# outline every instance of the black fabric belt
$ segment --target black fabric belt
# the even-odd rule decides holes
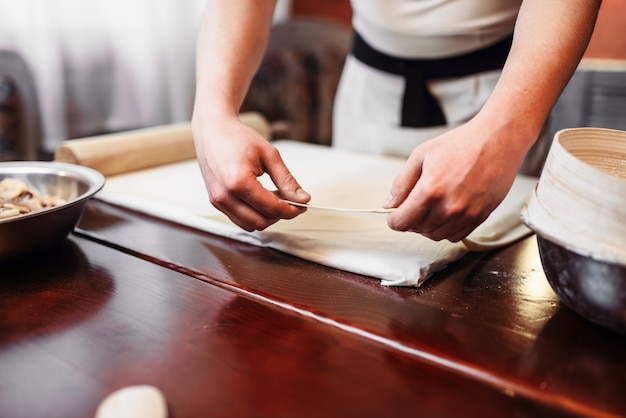
[[[462,77],[487,71],[501,69],[506,61],[512,42],[512,35],[496,44],[483,49],[466,54],[442,59],[403,59],[384,54],[374,49],[366,43],[359,34],[355,32],[353,39],[352,53],[355,58],[367,65],[382,71],[403,76],[406,81],[402,105],[401,126],[408,127],[423,127],[444,125],[446,121],[437,99],[430,93],[426,83],[431,80]]]

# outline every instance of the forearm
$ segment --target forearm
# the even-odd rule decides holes
[[[509,132],[513,129],[522,139],[523,143],[517,144],[524,149],[528,149],[536,139],[551,110],[576,68],[586,48],[594,27],[597,13],[601,0],[524,0],[517,21],[512,48],[498,84],[490,98],[481,112],[481,117],[486,117],[493,123],[503,125],[495,128],[501,128]]]
[[[271,27],[275,1],[269,0],[208,0],[197,42],[196,91],[194,110],[194,120],[213,117],[232,117],[236,116],[250,84],[264,54]]]

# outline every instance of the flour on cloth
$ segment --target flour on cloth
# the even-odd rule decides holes
[[[384,286],[419,286],[433,274],[470,251],[464,243],[436,242],[415,233],[393,231],[387,226],[386,215],[328,211],[311,209],[294,219],[280,221],[263,231],[248,232],[238,227],[210,204],[197,161],[191,160],[111,177],[96,198],[212,233],[255,245],[273,248],[298,257],[331,267],[379,279]],[[316,205],[359,209],[380,207],[390,188],[391,183],[404,163],[402,159],[342,151],[324,146],[284,140],[273,142],[300,185],[312,195],[311,203]],[[507,198],[470,237],[476,242],[493,242],[495,236],[500,247],[530,234],[520,221],[519,213],[536,182],[536,178],[518,176]],[[267,189],[275,189],[268,177],[264,176],[259,179]]]

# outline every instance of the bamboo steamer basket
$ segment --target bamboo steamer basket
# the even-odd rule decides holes
[[[593,322],[626,335],[626,132],[601,128],[573,128],[562,130],[556,133],[544,167],[534,192],[522,212],[522,218],[525,224],[536,233],[541,261],[549,283],[562,302],[574,311]]]

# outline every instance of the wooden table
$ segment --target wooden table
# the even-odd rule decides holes
[[[618,416],[626,414],[626,338],[594,326],[561,305],[545,279],[533,237],[488,254],[470,254],[429,280],[421,289],[382,287],[377,280],[318,265],[266,248],[260,248],[168,223],[95,200],[90,201],[78,228],[58,249],[27,264],[1,267],[0,293],[0,418],[91,417],[104,396],[126,385],[147,384],[157,386],[166,396],[171,417],[437,417]]]

